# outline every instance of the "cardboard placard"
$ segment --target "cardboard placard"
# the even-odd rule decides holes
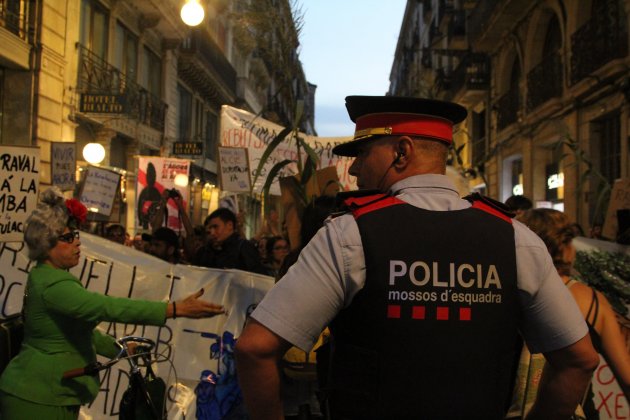
[[[223,191],[238,192],[249,192],[251,187],[250,178],[250,172],[247,148],[219,147],[219,162],[221,187]]]
[[[89,212],[95,213],[107,216],[111,215],[121,176],[120,174],[110,170],[91,166],[89,166],[86,173],[81,192],[79,196],[79,201],[85,205]]]
[[[40,159],[40,149],[35,147],[0,146],[0,242],[22,241],[26,220],[37,205]]]
[[[616,180],[613,184],[612,190],[604,224],[602,233],[604,237],[614,240],[617,236],[618,231],[617,210],[622,209],[630,209],[630,178],[622,178]]]
[[[52,185],[59,187],[63,191],[73,190],[75,188],[76,180],[76,144],[68,142],[51,142],[51,175]]]

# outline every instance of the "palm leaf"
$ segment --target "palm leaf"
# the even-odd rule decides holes
[[[269,197],[269,191],[274,180],[278,174],[283,168],[289,164],[295,161],[287,159],[282,161],[275,164],[272,168],[267,176],[262,192],[264,197]],[[269,200],[265,200],[266,203]]]
[[[316,168],[319,163],[319,156],[315,150],[301,137],[297,137],[297,141],[307,154],[314,163],[315,167]]]
[[[299,125],[300,122],[304,113],[304,100],[298,100],[296,104],[296,108],[294,121],[293,122],[293,131],[297,132]]]
[[[271,153],[283,142],[287,135],[291,132],[291,128],[284,128],[270,143],[265,150],[262,155],[254,174],[254,179],[252,183],[252,190],[256,182]]]
[[[304,167],[303,173],[301,174],[300,181],[301,185],[305,186],[309,181],[312,177],[315,172],[316,164],[312,161],[311,156],[308,156],[306,161]]]

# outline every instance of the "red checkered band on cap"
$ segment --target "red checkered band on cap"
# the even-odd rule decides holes
[[[404,135],[425,137],[440,140],[450,144],[452,141],[452,133],[453,123],[446,119],[438,117],[427,115],[403,113],[376,113],[362,116],[357,118],[354,141],[368,136],[381,135]]]

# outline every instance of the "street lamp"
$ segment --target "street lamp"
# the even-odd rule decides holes
[[[104,160],[105,156],[105,150],[103,146],[98,143],[88,143],[83,149],[82,153],[84,158],[88,163],[96,165],[100,163]]]
[[[183,187],[187,187],[189,182],[189,179],[187,174],[180,173],[176,175],[174,179],[174,183],[175,185],[183,188]]]
[[[205,15],[203,7],[199,2],[199,0],[186,0],[186,2],[181,9],[180,14],[181,18],[186,25],[191,26],[196,26],[200,24],[203,20]]]

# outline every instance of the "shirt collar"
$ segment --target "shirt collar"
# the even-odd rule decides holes
[[[445,193],[452,194],[459,198],[459,194],[455,185],[448,176],[439,174],[425,174],[419,175],[411,176],[395,183],[391,186],[390,191],[395,195],[406,189],[413,188],[419,188],[435,190],[441,190]]]

